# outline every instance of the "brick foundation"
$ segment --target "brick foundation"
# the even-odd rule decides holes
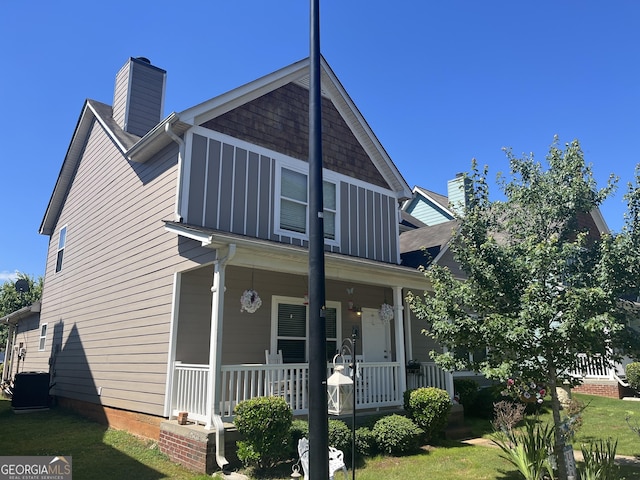
[[[133,434],[157,441],[160,435],[160,425],[164,418],[151,415],[108,407],[93,403],[62,397],[56,397],[56,401],[59,406],[72,410],[81,415],[101,424],[116,429],[126,431]]]
[[[615,381],[610,381],[604,380],[600,381],[594,380],[586,381],[581,385],[573,388],[573,392],[578,393],[586,394],[619,399],[628,396],[627,389]]]
[[[215,459],[215,432],[205,432],[201,426],[185,426],[179,425],[174,421],[166,421],[161,424],[159,446],[160,450],[164,453],[173,461],[179,463],[186,468],[201,473],[210,474],[218,469]]]

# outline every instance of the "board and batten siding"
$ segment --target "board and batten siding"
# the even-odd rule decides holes
[[[306,247],[309,241],[277,232],[275,213],[280,197],[276,188],[280,165],[286,166],[291,163],[306,164],[306,163],[226,135],[196,126],[187,137],[186,188],[186,223],[237,234]],[[389,263],[399,263],[397,201],[392,192],[332,171],[332,176],[339,179],[336,184],[339,212],[336,228],[337,244],[325,244],[326,250]]]
[[[98,124],[94,122],[83,154],[49,244],[40,322],[48,324],[48,353],[52,357],[55,387],[52,394],[155,415],[163,415],[164,409],[174,278],[174,273],[212,260],[215,252],[192,244],[186,245],[164,229],[163,219],[173,219],[177,170],[177,146],[172,143],[146,164],[132,164],[126,160]],[[68,229],[61,272],[55,272],[59,230],[65,225]]]

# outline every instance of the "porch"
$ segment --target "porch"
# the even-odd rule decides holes
[[[219,402],[216,412],[207,412],[207,395],[210,389],[209,380],[209,366],[202,364],[190,364],[175,362],[171,400],[171,416],[176,417],[179,412],[188,412],[188,418],[192,421],[210,425],[212,414],[217,414],[225,421],[232,421],[234,408],[239,402],[256,397],[276,395],[282,397],[290,406],[294,415],[304,415],[308,413],[308,389],[309,367],[307,363],[222,365],[220,375],[221,389]],[[364,362],[357,365],[355,400],[356,410],[372,410],[390,407],[401,407],[403,403],[403,394],[401,376],[405,375],[405,366],[397,362]],[[414,388],[430,386],[446,390],[453,397],[453,378],[451,374],[444,371],[431,362],[423,362],[418,372],[407,374],[407,388]],[[333,364],[327,364],[327,377],[333,373]]]

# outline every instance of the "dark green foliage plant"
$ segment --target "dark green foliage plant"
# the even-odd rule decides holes
[[[355,443],[356,453],[361,456],[366,457],[372,456],[376,452],[377,448],[376,439],[374,434],[371,428],[365,427],[359,427],[355,433]]]
[[[292,422],[292,412],[285,400],[279,397],[257,397],[239,403],[235,409],[234,423],[242,438],[237,444],[238,448],[238,458],[245,465],[265,469],[273,467],[289,453],[289,449],[282,447],[287,445],[289,441]]]
[[[408,389],[410,390],[406,390],[403,394],[403,407],[406,413],[410,415],[411,414],[410,399],[412,392],[416,389]]]
[[[583,458],[583,464],[580,470],[580,478],[583,480],[620,480],[620,469],[615,463],[615,458],[617,447],[617,440],[609,439],[596,441],[587,445],[583,444],[581,447]]]
[[[479,383],[472,379],[454,379],[454,390],[460,404],[464,405],[465,413],[474,404],[479,392]]]
[[[626,367],[625,371],[628,383],[631,388],[640,393],[640,362],[632,362],[634,363],[629,363]]]
[[[554,436],[554,427],[549,424],[545,424],[529,419],[522,429],[509,429],[497,431],[492,440],[502,451],[504,458],[517,468],[526,480],[540,480],[545,472],[553,475],[553,468],[549,460],[553,448]]]
[[[409,403],[411,417],[415,422],[424,432],[426,442],[442,431],[447,424],[449,413],[452,405],[448,393],[444,390],[434,387],[424,387],[416,389],[410,394]]]
[[[309,434],[308,422],[306,420],[298,419],[294,419],[291,425],[289,439],[289,458],[298,458],[298,441],[304,437],[308,438]]]
[[[393,414],[377,421],[372,430],[377,445],[380,450],[385,453],[399,456],[413,452],[420,446],[421,440],[424,433],[411,419],[401,415]]]
[[[328,423],[328,439],[329,445],[343,451],[347,457],[351,450],[352,433],[350,428],[344,421],[337,419],[330,419]]]

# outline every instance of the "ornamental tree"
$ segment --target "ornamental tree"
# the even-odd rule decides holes
[[[433,288],[423,296],[408,295],[410,307],[417,317],[428,321],[429,328],[423,330],[445,347],[444,352],[430,352],[435,361],[444,368],[473,370],[502,382],[515,377],[546,386],[550,394],[555,430],[555,447],[561,479],[566,479],[560,409],[556,387],[565,383],[576,386],[581,380],[569,374],[576,366],[577,354],[599,355],[609,364],[615,361],[623,346],[629,351],[636,345],[637,336],[628,321],[636,313],[625,298],[638,292],[640,182],[630,186],[626,199],[629,205],[625,228],[617,236],[597,231],[590,215],[614,191],[616,180],[612,175],[604,188],[598,189],[590,166],[586,164],[578,140],[559,148],[557,137],[550,148],[544,167],[531,155],[517,159],[509,149],[504,149],[510,164],[510,175],[498,175],[498,185],[503,195],[501,200],[490,201],[486,167],[480,172],[474,160],[467,194],[468,202],[449,247],[467,278],[455,279],[447,268],[432,264],[425,269],[425,276]],[[487,355],[475,360],[461,352],[486,350]]]
[[[16,290],[15,281],[7,281],[0,286],[0,317],[10,314],[26,306],[31,305],[41,298],[43,283],[42,276],[35,280],[30,276],[24,273],[18,273],[16,280],[24,280],[28,282],[29,288],[27,292],[20,292]],[[8,329],[6,325],[0,325],[0,351],[5,350],[7,338],[8,333]]]

